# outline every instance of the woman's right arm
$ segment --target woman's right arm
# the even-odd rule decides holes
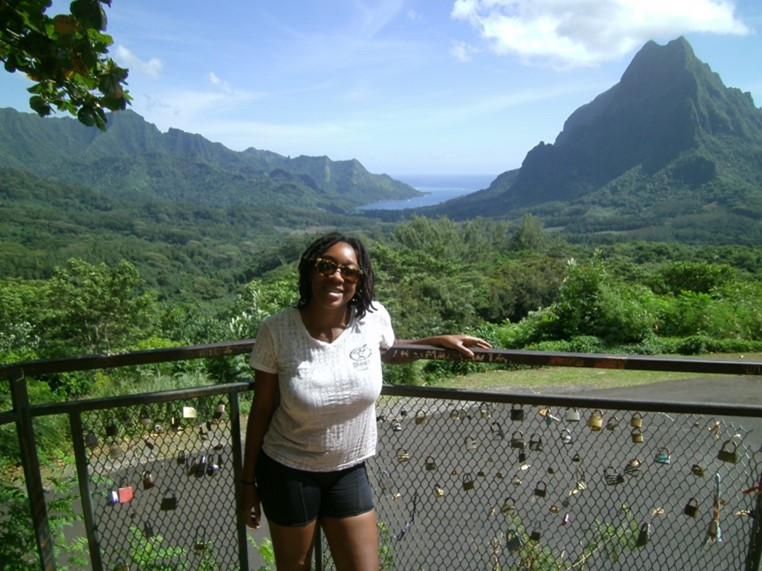
[[[255,479],[257,459],[259,455],[264,435],[270,423],[274,411],[277,405],[278,387],[278,375],[255,370],[255,392],[247,423],[244,453],[243,468],[241,473],[242,489],[241,514],[246,525],[255,529],[259,527],[261,515],[261,507]]]

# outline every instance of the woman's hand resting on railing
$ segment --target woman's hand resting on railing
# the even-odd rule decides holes
[[[242,483],[242,491],[240,508],[241,510],[241,516],[245,524],[252,529],[257,529],[260,527],[261,515],[261,504],[257,488],[254,483]]]
[[[480,338],[466,335],[441,335],[413,340],[407,340],[397,339],[392,347],[382,353],[382,359],[385,363],[392,364],[403,364],[415,360],[414,356],[406,358],[394,354],[393,348],[398,345],[428,345],[458,351],[470,359],[474,357],[474,353],[470,348],[490,349],[492,347],[490,343]]]

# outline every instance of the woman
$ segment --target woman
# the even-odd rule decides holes
[[[312,242],[299,261],[299,301],[296,308],[289,308],[267,319],[260,329],[250,362],[255,371],[256,388],[247,427],[242,482],[241,515],[249,527],[258,528],[261,516],[260,500],[267,518],[278,570],[309,570],[318,524],[323,528],[337,570],[378,570],[378,537],[375,509],[364,461],[375,454],[376,439],[375,403],[381,391],[382,377],[381,361],[395,340],[389,314],[381,304],[373,301],[374,277],[369,256],[360,240],[333,232]],[[470,347],[489,348],[490,344],[476,337],[444,335],[413,341],[395,341],[452,348],[473,357]]]

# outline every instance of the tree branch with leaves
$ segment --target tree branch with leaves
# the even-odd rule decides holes
[[[51,5],[50,0],[0,0],[0,59],[9,73],[22,72],[35,84],[27,89],[32,95],[29,101],[29,106],[41,116],[48,116],[56,109],[76,116],[81,123],[104,130],[107,122],[106,111],[124,110],[131,98],[125,88],[128,70],[121,67],[108,56],[108,51],[113,42],[112,37],[104,33],[107,23],[104,5],[111,6],[111,0],[74,0],[70,5],[71,13],[48,16],[47,11]]]

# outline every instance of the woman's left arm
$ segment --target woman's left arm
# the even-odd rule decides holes
[[[473,358],[474,354],[470,347],[486,349],[491,348],[491,344],[481,338],[465,335],[441,335],[413,340],[403,340],[399,339],[395,340],[395,345],[426,345],[440,347],[446,349],[457,350],[469,358]],[[382,352],[382,361],[389,364],[403,364],[416,360],[413,358],[405,358],[395,357],[389,350]]]

